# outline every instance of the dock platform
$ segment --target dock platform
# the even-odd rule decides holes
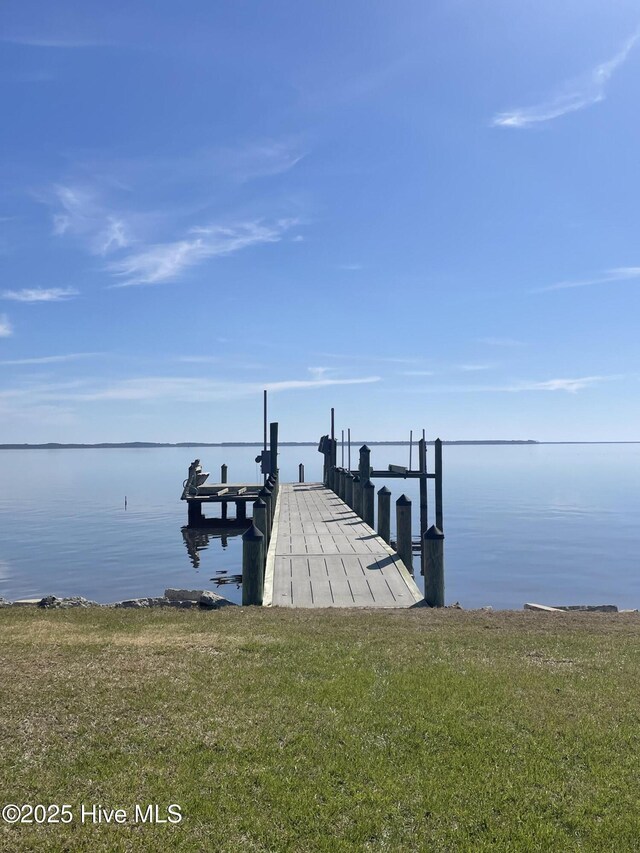
[[[396,553],[331,490],[318,483],[282,484],[273,523],[266,565],[263,605],[270,606],[318,608],[330,607],[405,608],[423,602],[423,596],[412,577]]]

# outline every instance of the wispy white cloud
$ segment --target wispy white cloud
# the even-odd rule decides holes
[[[553,95],[547,100],[535,105],[499,113],[492,120],[492,126],[520,129],[555,119],[569,113],[574,112],[604,100],[607,84],[615,71],[625,62],[640,35],[640,31],[636,31],[612,58],[598,65],[585,74],[567,82]]]
[[[9,319],[6,314],[0,314],[0,337],[10,337],[13,333],[13,329]]]
[[[297,219],[281,219],[271,224],[258,220],[227,226],[213,225],[191,229],[189,237],[178,241],[153,245],[132,253],[110,264],[108,269],[121,280],[115,287],[161,283],[176,280],[186,269],[213,257],[231,254],[255,245],[280,241],[287,230],[297,223]]]
[[[54,203],[57,209],[53,216],[53,232],[55,236],[71,235],[85,239],[90,252],[97,255],[105,255],[128,246],[134,241],[130,227],[123,216],[114,213],[107,209],[95,191],[84,186],[60,185],[53,187]]]
[[[30,365],[49,364],[62,362],[66,362],[103,355],[105,353],[93,352],[86,352],[84,353],[75,353],[37,357],[18,359],[0,361],[0,365]]]
[[[477,339],[478,342],[489,346],[506,347],[516,347],[524,345],[522,341],[507,337],[486,337]]]
[[[576,378],[558,378],[541,381],[518,380],[504,385],[464,385],[426,386],[421,390],[427,392],[476,393],[509,393],[532,392],[554,392],[559,391],[573,394],[606,381],[622,378],[619,376],[589,376]]]
[[[27,47],[61,49],[79,49],[106,46],[110,46],[114,43],[104,41],[66,37],[55,38],[30,36],[6,36],[0,38],[1,43],[13,44]]]
[[[89,387],[89,383],[85,383],[86,387],[66,392],[56,387],[49,393],[42,388],[39,393],[39,401],[101,401],[196,402],[212,402],[239,398],[261,394],[264,389],[274,393],[295,390],[310,390],[337,385],[349,385],[375,383],[381,380],[378,376],[364,377],[344,379],[320,379],[284,380],[264,383],[248,382],[230,382],[225,380],[185,377],[144,377],[121,380],[102,387]]]
[[[209,153],[207,158],[212,165],[225,174],[243,182],[257,178],[273,176],[286,172],[293,168],[306,156],[306,151],[302,147],[300,141],[296,139],[288,139],[278,140],[270,139],[238,146],[234,148],[220,149]]]
[[[65,288],[39,288],[15,290],[8,290],[3,292],[2,298],[10,300],[29,303],[44,302],[53,302],[66,301],[78,295],[79,291],[71,287]]]
[[[621,268],[616,268],[606,271],[600,276],[590,279],[564,281],[532,290],[531,293],[553,291],[566,289],[579,288],[597,285],[636,280],[640,279],[640,267],[623,267]]]
[[[434,371],[424,370],[407,370],[405,371],[400,371],[401,375],[410,376],[421,376],[421,377],[434,375]]]
[[[485,363],[468,363],[466,364],[462,364],[458,366],[458,369],[462,371],[469,372],[481,371],[488,370],[494,367],[494,365]]]

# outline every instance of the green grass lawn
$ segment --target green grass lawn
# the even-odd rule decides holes
[[[43,611],[13,608],[0,610],[0,803],[70,804],[74,820],[69,825],[0,825],[1,851],[465,851],[640,851],[640,618],[636,615],[459,612],[455,611],[295,611],[230,608],[214,612],[93,610]],[[134,811],[134,804],[180,805],[183,817],[180,824],[81,824],[81,804]]]

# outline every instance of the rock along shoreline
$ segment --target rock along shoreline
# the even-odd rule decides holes
[[[12,601],[0,597],[0,607],[38,607],[44,609],[58,609],[99,607],[108,608],[123,608],[134,609],[156,607],[170,607],[184,609],[196,608],[203,610],[214,610],[229,606],[238,606],[233,602],[210,590],[193,590],[168,588],[164,592],[164,596],[133,598],[107,604],[103,604],[78,596],[60,598],[54,595],[48,595],[41,598],[23,599]]]

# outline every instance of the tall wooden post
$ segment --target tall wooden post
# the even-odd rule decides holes
[[[221,466],[221,483],[227,483],[228,479],[228,467],[224,462]],[[221,504],[221,518],[225,521],[227,518],[227,514],[228,504],[224,500]]]
[[[375,487],[371,480],[367,480],[363,487],[363,521],[373,529],[374,527],[374,519]]]
[[[426,477],[421,477],[419,483],[420,507],[420,528],[419,528],[421,548],[421,574],[423,571],[423,559],[424,543],[422,538],[428,527],[428,502],[427,481]],[[424,437],[418,441],[419,470],[422,475],[427,474],[427,458],[426,441]]]
[[[444,534],[435,526],[431,526],[423,535],[424,545],[423,549],[424,559],[425,602],[432,607],[444,607]]]
[[[345,476],[345,503],[353,510],[353,505],[354,501],[353,494],[353,490],[354,476],[348,471]]]
[[[278,422],[272,422],[270,425],[270,474],[276,474],[278,470]]]
[[[257,605],[262,605],[264,580],[262,551],[264,547],[264,537],[260,530],[253,524],[243,535],[242,594],[242,606]]]
[[[411,530],[411,510],[412,504],[410,499],[404,493],[396,502],[396,544],[397,552],[408,571],[413,575],[412,535]]]
[[[371,470],[370,465],[370,459],[371,451],[367,445],[363,445],[360,449],[359,454],[359,466],[358,471],[362,485],[364,485],[370,478],[370,474]]]
[[[357,516],[362,517],[362,492],[360,476],[357,474],[353,476],[353,501],[352,508]]]
[[[269,542],[271,533],[272,523],[272,506],[271,497],[272,493],[268,487],[264,486],[258,493],[258,498],[264,501],[266,508],[266,529],[267,543]]]
[[[384,485],[378,492],[378,524],[377,531],[379,536],[388,544],[390,543],[390,521],[391,491]]]
[[[243,500],[235,500],[236,508],[236,521],[242,521],[246,519],[246,502]]]
[[[440,531],[443,531],[443,513],[442,490],[442,441],[436,438],[435,445],[434,461],[435,465],[435,504],[436,526]]]
[[[304,465],[303,463],[299,463],[299,483],[304,483]]]
[[[266,559],[267,544],[268,540],[267,521],[267,507],[265,501],[259,497],[253,504],[253,522],[255,526],[263,535],[263,570]]]

